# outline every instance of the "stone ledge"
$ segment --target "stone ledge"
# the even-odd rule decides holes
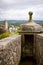
[[[42,39],[43,39],[43,33],[39,34],[37,34],[36,37]]]
[[[19,35],[15,36],[13,36],[0,40],[0,65],[18,65],[19,61],[20,61],[21,51],[21,36]]]

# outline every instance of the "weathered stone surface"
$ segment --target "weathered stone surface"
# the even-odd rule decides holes
[[[36,51],[35,49],[36,53],[36,57],[37,63],[39,65],[43,65],[43,34],[37,34],[36,37],[36,42],[35,47],[36,45]]]
[[[42,27],[38,24],[34,25],[30,25],[29,22],[27,26],[27,24],[22,24],[21,27],[22,32],[23,31],[34,32],[38,32],[42,31]],[[32,22],[32,24],[33,24],[33,23]]]
[[[6,38],[7,39],[0,40],[0,65],[18,65],[19,61],[20,61],[21,51],[21,36],[19,34],[18,36],[14,36]]]

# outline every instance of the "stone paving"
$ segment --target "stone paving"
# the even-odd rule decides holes
[[[37,65],[35,60],[31,58],[26,58],[22,59],[19,65]]]

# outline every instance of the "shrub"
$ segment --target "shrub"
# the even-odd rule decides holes
[[[42,26],[43,28],[43,23]]]
[[[16,31],[14,32],[10,32],[12,33],[7,32],[0,34],[0,39],[2,39],[13,35],[17,35],[20,34]]]
[[[4,33],[0,35],[0,39],[2,39],[10,36],[11,35],[7,32]]]
[[[0,28],[0,34],[2,34],[6,32],[7,31],[2,28]]]

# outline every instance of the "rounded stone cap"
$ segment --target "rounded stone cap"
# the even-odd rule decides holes
[[[32,26],[34,25],[27,25],[23,24],[25,25],[21,25],[21,29],[22,31],[33,32],[41,32],[43,30],[41,26],[39,24]]]
[[[30,11],[28,14],[31,15],[34,13]]]
[[[29,19],[28,23],[24,24],[21,25],[21,30],[23,31],[34,32],[39,32],[43,30],[41,25],[40,25],[36,23],[32,20],[32,16],[33,12],[29,12]]]

